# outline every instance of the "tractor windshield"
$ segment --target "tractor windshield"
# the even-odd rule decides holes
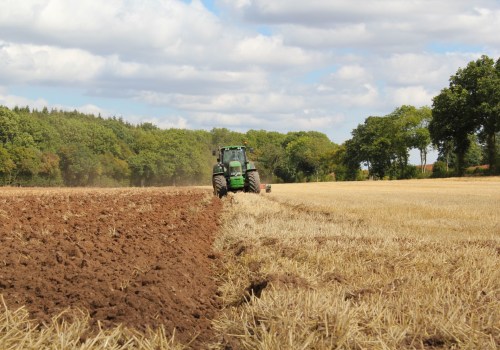
[[[245,160],[244,151],[243,149],[226,149],[223,153],[223,163],[228,165],[231,161],[237,161],[241,163],[241,164],[245,164]]]

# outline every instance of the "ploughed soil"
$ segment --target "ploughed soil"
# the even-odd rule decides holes
[[[96,330],[99,321],[103,327],[108,328],[120,324],[140,330],[164,326],[169,335],[175,330],[176,339],[186,343],[197,337],[192,346],[212,340],[211,321],[218,310],[217,287],[213,278],[213,270],[217,262],[210,248],[217,230],[221,202],[208,191],[199,189],[0,189],[0,290],[9,308],[14,310],[24,305],[33,319],[41,323],[50,322],[51,318],[67,308],[87,309],[91,319],[91,324]]]

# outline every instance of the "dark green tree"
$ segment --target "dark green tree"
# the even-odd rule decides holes
[[[325,134],[314,132],[309,132],[296,138],[287,144],[286,151],[292,166],[297,170],[300,181],[303,178],[309,181],[318,181],[324,177],[329,172],[328,165],[328,160],[331,156],[335,146],[328,138]]]
[[[453,149],[457,157],[457,175],[462,176],[465,171],[465,155],[470,145],[469,135],[473,133],[476,128],[476,124],[471,115],[467,100],[468,92],[459,85],[451,85],[450,88],[443,89],[433,100],[432,119],[429,125],[430,136],[433,142],[442,153],[446,147],[452,143]]]
[[[357,179],[360,164],[364,164],[368,169],[370,176],[381,179],[385,177],[394,178],[410,178],[416,176],[415,167],[409,164],[409,151],[415,148],[421,152],[421,168],[425,165],[428,148],[430,144],[430,137],[427,130],[427,125],[430,118],[430,111],[428,107],[417,108],[413,106],[404,105],[396,109],[388,115],[381,117],[368,117],[365,121],[352,131],[352,138],[345,143],[345,150],[343,154],[346,177],[350,179]]]
[[[480,59],[471,62],[464,68],[460,68],[450,79],[449,87],[442,90],[440,94],[433,99],[433,119],[429,127],[433,142],[441,148],[445,142],[453,141],[457,158],[457,175],[463,175],[465,170],[465,155],[470,145],[468,135],[478,133],[479,137],[487,146],[488,161],[491,172],[495,172],[497,151],[496,142],[496,135],[500,130],[500,59],[495,63],[493,59],[483,55]]]
[[[19,132],[19,123],[20,119],[18,115],[14,112],[10,111],[8,108],[0,106],[0,143],[4,145],[10,142],[12,142]]]
[[[216,148],[220,146],[236,145],[240,145],[245,142],[245,138],[243,134],[237,132],[231,131],[225,128],[213,128],[210,132],[212,136],[212,145]]]
[[[485,141],[487,150],[487,161],[490,167],[490,172],[493,174],[498,172],[496,159],[499,153],[497,143],[497,135],[500,131],[500,58],[495,62],[494,70],[489,67],[493,60],[483,57],[486,67],[484,74],[478,79],[477,96],[477,114],[478,112],[481,127],[479,135],[481,139]]]
[[[59,151],[60,163],[62,175],[65,185],[70,186],[86,186],[93,185],[100,174],[101,170],[98,156],[92,152],[92,150],[85,145],[74,144],[70,144],[67,146],[63,146]]]
[[[359,125],[352,132],[352,138],[346,144],[346,166],[350,169],[352,175],[357,170],[362,162],[368,168],[369,174],[381,179],[390,171],[392,162],[396,157],[393,147],[392,136],[391,132],[392,126],[390,127],[391,119],[383,117],[372,117],[367,118],[364,123]]]
[[[2,144],[0,144],[0,179],[2,179],[3,184],[6,185],[11,183],[12,179],[12,174],[16,167],[15,163],[14,163],[8,150],[4,148]]]

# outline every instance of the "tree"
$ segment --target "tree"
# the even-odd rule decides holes
[[[353,138],[346,140],[342,146],[344,150],[340,155],[342,162],[342,164],[345,168],[345,180],[357,180],[360,172],[361,172],[360,165],[364,160],[361,152],[359,152],[359,141],[354,136],[354,129],[353,132]]]
[[[500,57],[496,62],[494,70],[489,67],[492,61],[483,56],[486,63],[489,63],[485,74],[478,79],[477,95],[477,112],[479,117],[481,128],[479,136],[486,141],[487,149],[487,158],[491,173],[495,173],[499,170],[496,167],[496,159],[498,152],[498,148],[496,144],[496,136],[500,129]]]
[[[471,134],[473,135],[469,135],[469,139],[470,145],[468,150],[466,153],[464,160],[466,167],[477,166],[483,164],[484,157],[483,150],[479,141],[479,137],[475,134]]]
[[[300,180],[305,179],[310,181],[313,180],[317,181],[329,172],[327,159],[331,156],[333,149],[335,145],[331,142],[325,134],[317,132],[306,132],[295,138],[296,135],[290,135],[292,140],[286,146],[286,151],[290,164],[296,171],[297,179]]]
[[[496,143],[496,135],[500,130],[500,59],[495,63],[493,59],[483,55],[480,59],[471,62],[464,68],[460,68],[455,75],[451,76],[449,87],[442,90],[440,94],[433,99],[433,119],[430,126],[431,137],[434,143],[442,147],[443,143],[453,140],[457,157],[458,176],[464,174],[464,158],[470,144],[468,136],[477,132],[480,138],[486,143],[489,163],[491,172],[495,172],[497,148]]]
[[[430,108],[426,107],[417,108],[413,106],[403,105],[384,117],[373,116],[366,118],[364,123],[359,125],[352,132],[352,138],[345,143],[345,150],[342,150],[344,159],[343,161],[345,176],[350,179],[357,179],[361,162],[365,164],[368,169],[370,175],[381,179],[387,176],[391,178],[410,178],[416,176],[414,166],[409,165],[409,150],[415,148],[421,152],[421,168],[425,167],[427,152],[430,142],[430,138],[427,128],[431,114]]]
[[[42,160],[42,154],[40,150],[34,147],[17,146],[13,146],[10,151],[13,160],[15,164],[15,168],[12,173],[13,175],[12,180],[32,180],[34,176],[38,175],[41,166]]]
[[[474,132],[476,124],[471,115],[467,100],[468,92],[461,85],[452,85],[448,88],[444,88],[433,100],[432,115],[432,119],[429,125],[430,137],[439,150],[443,151],[445,147],[452,143],[457,157],[457,175],[462,176],[465,171],[465,155],[470,145],[469,135]]]
[[[245,135],[247,146],[253,149],[253,153],[248,154],[251,159],[256,162],[256,166],[258,167],[261,180],[266,179],[269,181],[280,180],[286,180],[277,174],[286,167],[287,156],[283,144],[286,135],[276,132],[270,132],[263,130],[249,130]]]
[[[468,135],[469,146],[464,156],[464,163],[463,165],[465,168],[479,165],[484,164],[484,147],[479,143],[478,136],[475,134]],[[443,162],[446,168],[446,172],[449,172],[451,168],[457,169],[457,156],[451,151],[453,148],[453,142],[446,145],[442,152],[439,153],[437,160]]]
[[[381,179],[385,177],[390,170],[392,162],[396,157],[393,147],[391,119],[384,117],[376,117],[372,116],[365,119],[365,122],[352,131],[352,139],[346,143],[346,164],[351,170],[352,175],[355,168],[359,168],[359,163],[363,163],[368,167],[369,174]]]
[[[173,169],[162,165],[160,156],[158,153],[148,150],[144,150],[133,156],[128,159],[128,164],[131,171],[131,183],[135,186],[152,186],[161,168],[163,175],[171,176],[173,173]]]
[[[244,136],[243,134],[231,131],[225,128],[213,128],[210,132],[212,136],[212,144],[216,148],[220,146],[234,145],[238,145],[243,144],[244,140]]]
[[[0,177],[4,179],[3,180],[4,184],[8,184],[11,182],[12,172],[15,168],[16,166],[14,162],[11,158],[10,154],[7,149],[5,149],[0,143]]]
[[[59,183],[61,180],[61,172],[59,167],[60,159],[56,154],[49,152],[43,152],[41,159],[41,163],[39,171],[39,175],[43,176],[48,180],[48,184],[51,185],[54,183]]]
[[[8,143],[8,142],[12,142],[15,137],[19,132],[19,116],[5,107],[0,107],[0,143],[4,145]]]
[[[112,153],[108,152],[99,156],[99,160],[101,171],[100,175],[109,181],[111,179],[117,183],[121,184],[129,179],[131,173],[127,162],[115,156]]]
[[[210,175],[207,170],[211,164],[207,163],[205,159],[210,159],[210,146],[205,142],[204,147],[200,147],[201,145],[200,140],[194,132],[186,130],[176,129],[171,129],[163,131],[161,139],[160,152],[162,160],[163,168],[160,167],[160,183],[177,185],[178,184],[184,184],[201,183],[203,179],[210,179]]]
[[[65,185],[70,186],[85,186],[92,185],[97,177],[98,177],[101,170],[98,156],[91,151],[86,145],[71,144],[60,149],[59,153],[61,170]]]
[[[280,171],[279,169],[282,169],[286,167],[285,163],[287,159],[286,151],[279,145],[274,144],[270,143],[261,148],[256,151],[256,156],[258,160],[259,173],[262,179],[266,179],[266,178],[271,180],[275,177],[285,180],[278,175]]]
[[[431,140],[430,134],[428,126],[432,117],[432,112],[430,108],[426,106],[419,108],[412,107],[407,110],[408,113],[404,116],[407,120],[407,147],[418,149],[420,154],[420,170],[422,174],[425,170],[425,168],[427,161],[427,156]]]

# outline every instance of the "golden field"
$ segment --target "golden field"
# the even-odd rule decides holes
[[[500,349],[500,177],[483,178],[290,184],[273,185],[272,192],[259,195],[235,193],[223,199],[222,225],[214,244],[216,276],[222,308],[213,323],[216,336],[200,348],[214,349]],[[85,310],[64,312],[42,327],[31,321],[25,308],[9,309],[0,297],[3,310],[0,314],[0,349],[184,349],[193,347],[179,341],[177,334],[161,328],[144,333],[121,326],[89,335],[89,315]],[[20,194],[17,189],[5,188],[0,199],[7,200],[30,194],[31,190]],[[113,194],[115,190],[60,189],[61,193],[104,193]],[[131,193],[153,196],[159,189],[130,189]],[[33,192],[43,197],[51,191],[40,189]],[[211,198],[211,189],[205,187],[206,195]],[[9,219],[1,210],[0,219]]]
[[[500,179],[496,178],[294,184],[273,185],[272,193],[258,196],[235,194],[227,197],[223,231],[216,242],[217,249],[225,255],[225,265],[219,277],[222,282],[221,291],[226,307],[216,322],[217,329],[233,348],[265,349],[498,349],[500,345]]]

